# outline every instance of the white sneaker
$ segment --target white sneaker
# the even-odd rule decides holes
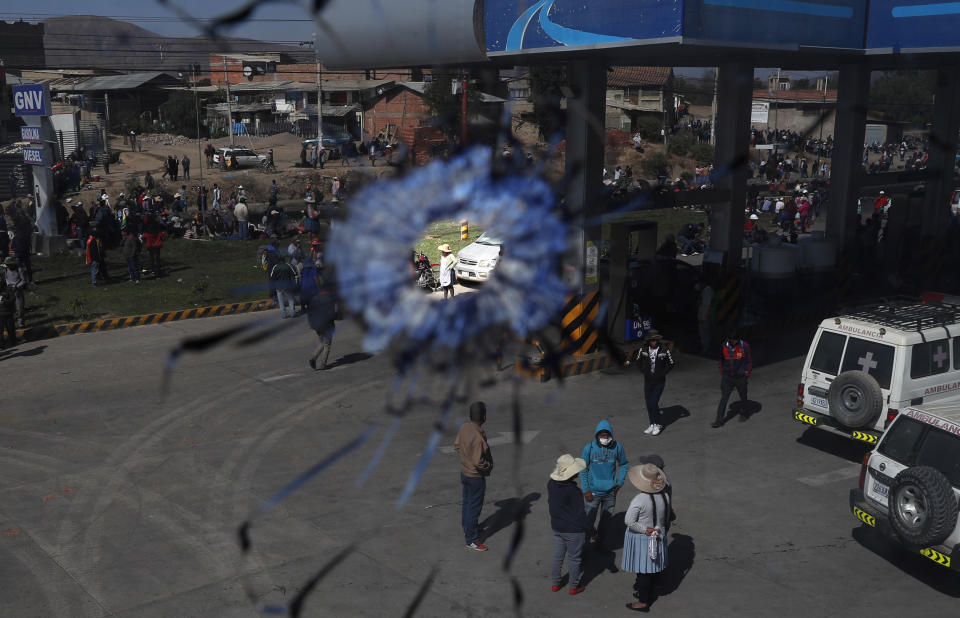
[[[662,430],[662,426],[658,424],[656,424],[652,426],[652,430],[648,433],[651,435],[655,436],[660,434]]]
[[[652,433],[656,426],[657,425],[651,424],[644,432],[645,434],[649,434],[648,435]]]

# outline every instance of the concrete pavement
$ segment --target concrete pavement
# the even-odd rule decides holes
[[[399,392],[387,357],[363,355],[358,328],[346,323],[336,334],[330,371],[313,373],[305,362],[316,338],[303,322],[257,345],[185,356],[176,367],[166,399],[160,389],[166,353],[184,337],[266,317],[268,313],[155,325],[25,344],[0,354],[4,388],[0,427],[0,481],[5,489],[0,509],[0,607],[9,616],[258,616],[267,606],[286,605],[329,560],[354,541],[358,545],[306,596],[302,615],[401,616],[433,568],[436,578],[417,610],[420,616],[487,616],[513,611],[512,576],[523,589],[525,616],[626,615],[634,576],[618,572],[623,524],[609,537],[613,551],[586,557],[587,591],[576,597],[549,591],[551,540],[545,486],[557,455],[582,451],[600,417],[609,419],[629,458],[656,452],[665,458],[679,518],[671,531],[670,565],[653,611],[681,616],[916,615],[954,612],[960,579],[920,556],[899,557],[861,532],[847,507],[847,491],[856,484],[863,447],[793,423],[790,411],[803,358],[772,353],[777,341],[756,342],[759,364],[750,383],[753,417],[715,430],[709,427],[719,393],[715,362],[681,354],[661,402],[671,422],[658,438],[642,435],[647,424],[637,374],[618,369],[547,384],[522,383],[519,392],[526,446],[497,445],[483,513],[489,553],[466,551],[459,522],[458,456],[442,449],[434,455],[408,505],[394,506],[428,441],[440,411],[426,401],[442,381],[440,376],[423,376],[410,392]],[[362,433],[377,422],[373,437],[267,512],[257,510],[291,480]],[[488,402],[488,436],[513,431],[510,382],[488,387],[469,386],[469,397]],[[378,466],[360,488],[356,482],[391,427],[384,404],[413,400]],[[514,513],[525,514],[524,538],[508,574],[501,568],[514,531]],[[238,525],[251,518],[249,553],[240,552]],[[617,502],[618,523],[634,492],[628,485]],[[438,446],[452,445],[455,427],[450,427]],[[494,374],[485,369],[471,376],[475,382]]]

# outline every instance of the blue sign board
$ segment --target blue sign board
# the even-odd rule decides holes
[[[36,165],[48,165],[49,163],[45,147],[38,147],[24,148],[23,153],[23,159],[25,163]]]
[[[484,4],[484,28],[487,52],[495,55],[563,47],[606,47],[684,39],[700,39],[741,44],[781,46],[786,45],[849,48],[862,48],[866,23],[866,3],[861,0],[632,0],[628,2],[619,0],[486,0]]]
[[[789,45],[854,49],[862,49],[866,20],[866,3],[861,0],[687,0],[684,22],[684,36],[688,38],[772,46]]]
[[[866,41],[866,48],[871,49],[892,49],[897,52],[903,49],[946,48],[960,48],[960,2],[943,0],[871,0],[870,5]]]
[[[40,127],[36,126],[21,126],[21,140],[27,142],[40,142],[41,138]]]
[[[51,113],[51,107],[49,89],[49,85],[34,84],[30,85],[12,86],[15,115],[20,116],[49,116]]]
[[[636,319],[625,319],[625,330],[624,341],[631,341],[643,339],[647,333],[653,329],[653,322],[651,318],[642,318]]]
[[[590,2],[563,0],[486,0],[484,4],[484,27],[487,51],[491,53],[568,46],[605,46],[625,43],[639,39],[652,39],[682,36],[683,0],[634,0],[626,4],[621,0],[595,0]]]

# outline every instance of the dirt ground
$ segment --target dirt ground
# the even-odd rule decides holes
[[[143,174],[148,170],[156,181],[165,182],[168,187],[175,189],[186,184],[192,206],[196,192],[195,187],[202,183],[209,188],[217,182],[226,196],[242,185],[253,203],[268,201],[270,181],[275,180],[280,188],[280,199],[297,199],[302,195],[307,183],[329,195],[333,176],[340,176],[344,191],[349,192],[351,186],[368,179],[394,175],[395,169],[381,162],[372,168],[366,158],[359,157],[346,166],[340,160],[329,162],[324,169],[304,169],[293,167],[299,160],[301,139],[289,133],[261,138],[237,136],[234,143],[239,147],[249,147],[262,154],[272,147],[278,172],[267,174],[256,169],[244,168],[237,171],[224,171],[206,168],[202,151],[208,140],[197,141],[170,135],[141,135],[143,152],[131,152],[120,135],[110,135],[111,149],[120,152],[120,163],[111,165],[108,175],[99,166],[94,171],[101,179],[92,183],[93,189],[82,191],[74,198],[89,203],[94,201],[101,188],[105,188],[115,204],[117,196],[132,175],[142,183]],[[179,160],[185,154],[191,159],[191,177],[189,181],[182,179],[182,171],[177,183],[161,180],[164,162],[169,155],[175,155]],[[229,137],[209,141],[216,148],[230,145]]]

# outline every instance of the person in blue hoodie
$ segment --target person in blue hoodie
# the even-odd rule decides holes
[[[601,511],[599,525],[592,530],[591,541],[598,542],[601,532],[609,527],[609,520],[614,512],[617,493],[626,479],[629,461],[621,444],[614,440],[611,423],[604,419],[597,424],[593,440],[584,447],[582,457],[588,467],[580,473],[580,483],[584,498],[587,518],[592,529],[596,522],[597,511]]]

